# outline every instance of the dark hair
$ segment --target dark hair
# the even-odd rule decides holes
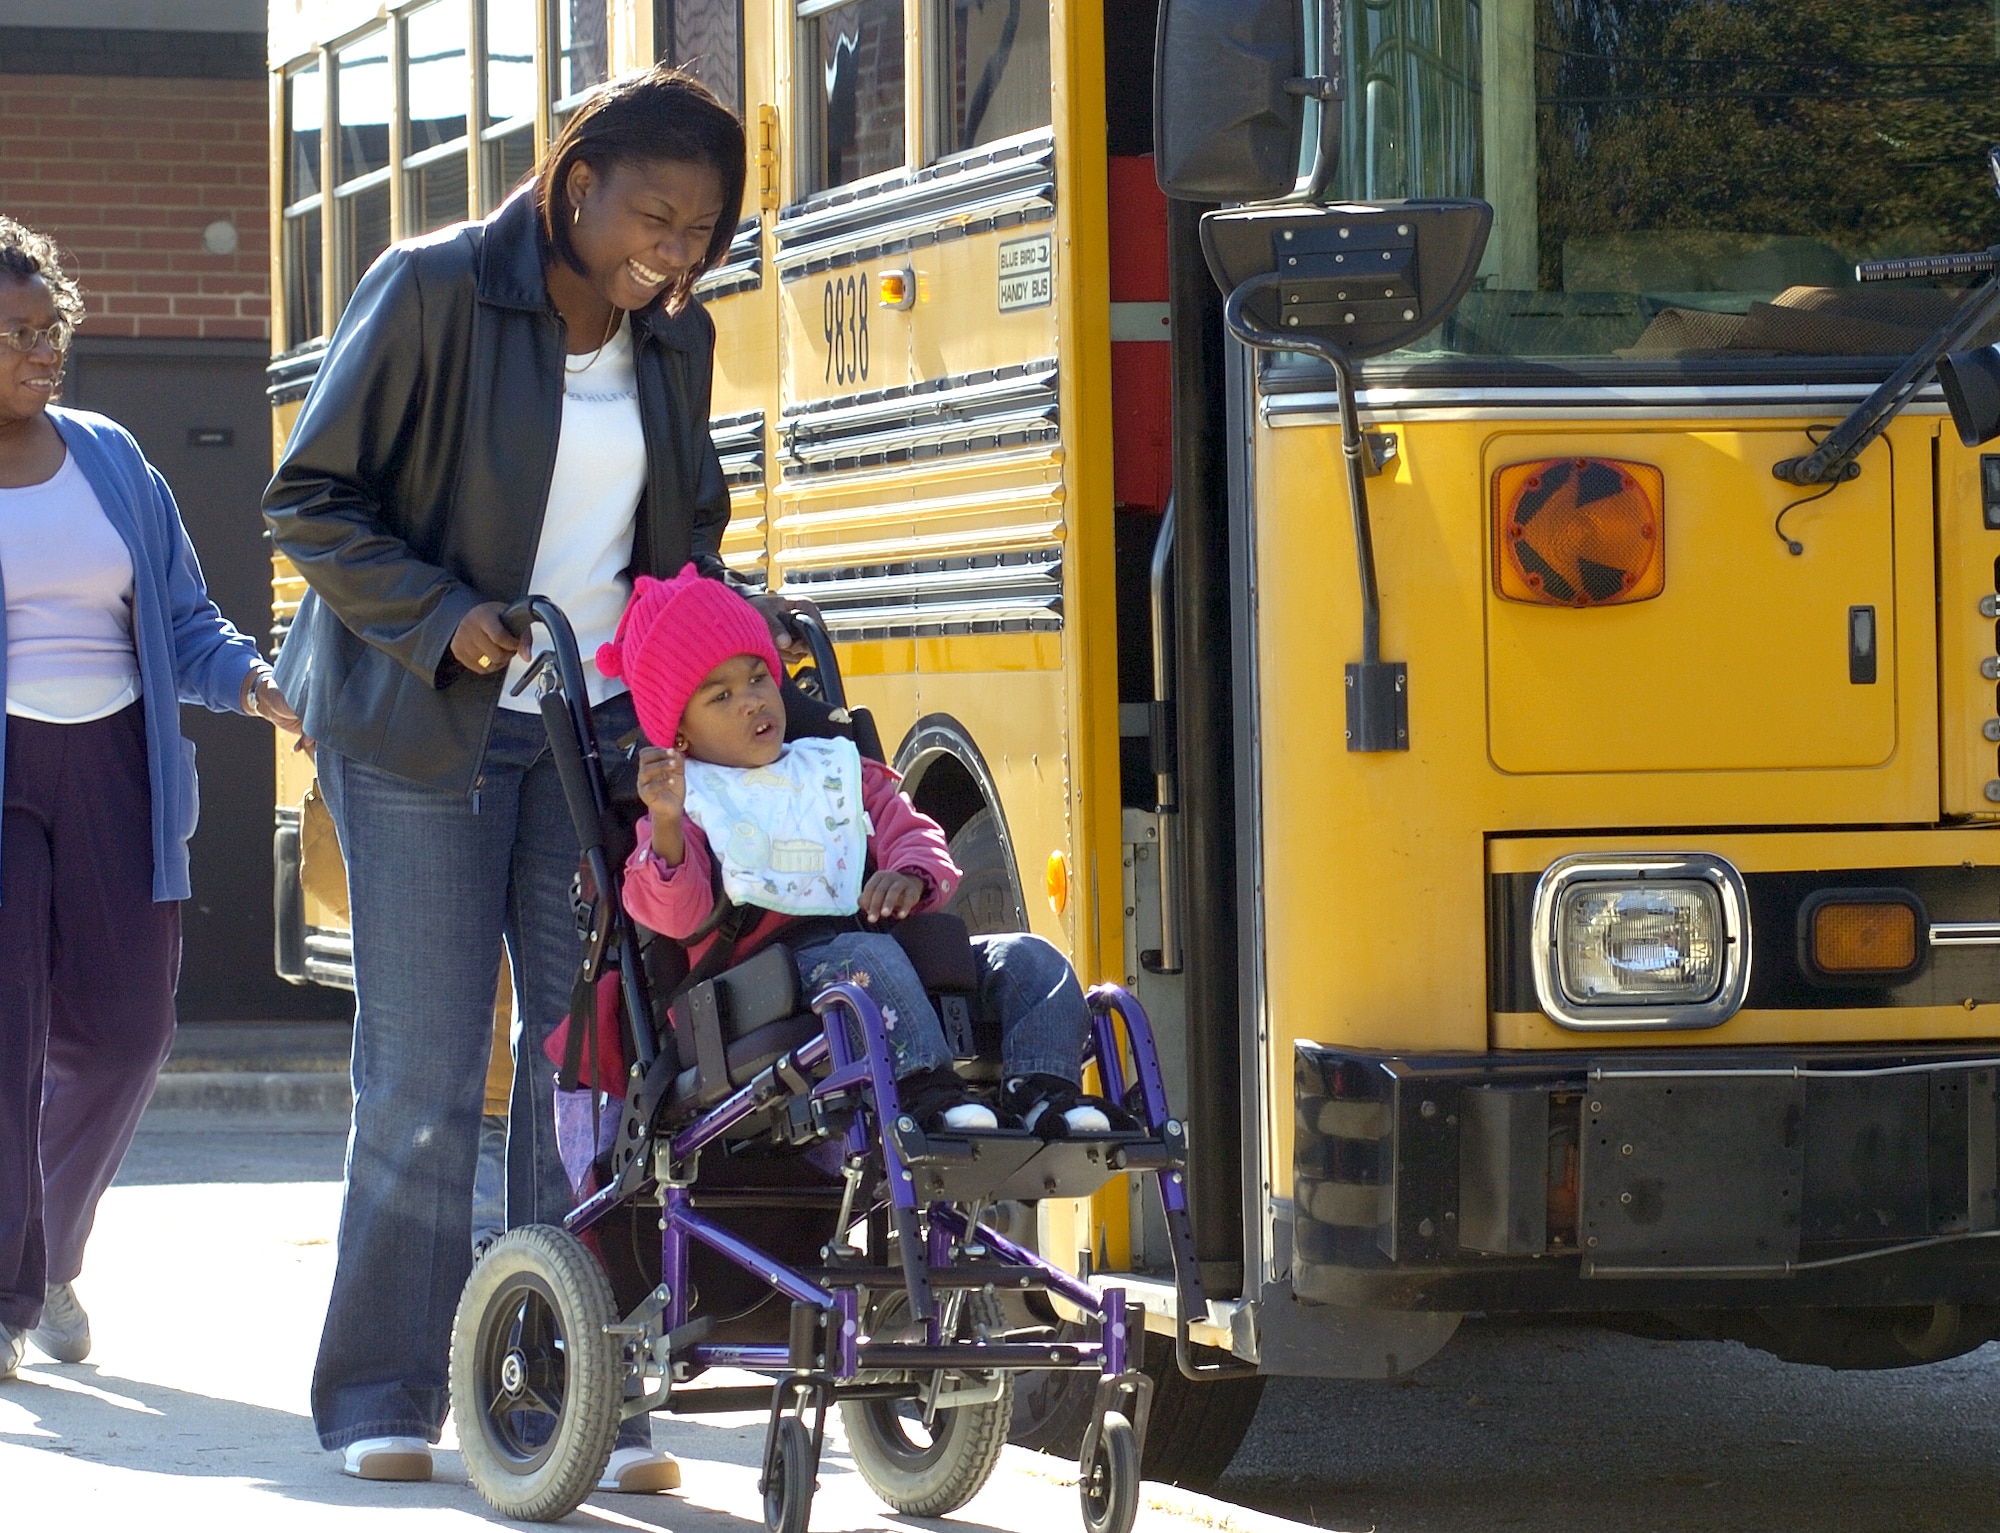
[[[724,260],[740,218],[746,178],[746,151],[743,124],[705,85],[677,68],[660,63],[645,71],[611,81],[592,92],[575,110],[536,171],[534,188],[545,249],[582,275],[585,270],[569,238],[574,211],[566,188],[570,167],[583,162],[601,175],[618,166],[669,161],[710,166],[720,175],[724,192],[721,214],[703,260],[665,294],[665,308],[673,313],[684,307],[698,279]]]
[[[0,272],[24,282],[39,277],[46,283],[60,316],[73,326],[82,324],[86,312],[77,283],[63,270],[58,249],[52,239],[4,215],[0,215]]]

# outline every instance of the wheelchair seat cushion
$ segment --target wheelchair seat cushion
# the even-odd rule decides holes
[[[768,1023],[728,1042],[725,1049],[728,1083],[732,1090],[748,1083],[756,1074],[819,1034],[823,1026],[815,1015],[803,1014]],[[667,1100],[669,1118],[678,1118],[700,1103],[702,1079],[699,1066],[691,1066],[678,1074]]]

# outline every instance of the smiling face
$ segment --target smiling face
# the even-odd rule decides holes
[[[713,764],[746,769],[770,765],[777,760],[784,742],[784,710],[777,681],[763,658],[742,654],[721,663],[704,678],[691,697],[682,718],[680,733],[688,757]]]
[[[0,340],[0,423],[18,423],[40,416],[57,393],[64,357],[46,337],[41,338],[32,352],[22,353]],[[0,274],[0,335],[19,329],[42,330],[63,318],[45,281],[39,276],[24,279]]]
[[[591,287],[619,309],[636,310],[644,308],[705,259],[723,213],[723,178],[712,166],[684,161],[664,160],[613,165],[603,174],[581,161],[569,168],[566,191],[577,216],[568,236]]]

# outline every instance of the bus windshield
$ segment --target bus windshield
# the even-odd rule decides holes
[[[1388,0],[1354,0],[1348,7],[1348,91],[1337,196],[1355,200],[1474,195],[1493,204],[1495,224],[1476,284],[1455,315],[1403,359],[1692,360],[1885,357],[1914,350],[1952,308],[1959,294],[1931,283],[1855,285],[1853,264],[1870,258],[1977,250],[2000,240],[2000,213],[1984,152],[2000,140],[2000,6],[1993,0]]]

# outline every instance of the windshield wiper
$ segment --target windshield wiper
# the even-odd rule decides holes
[[[1779,460],[1771,470],[1777,479],[1799,486],[1833,485],[1859,474],[1858,458],[1931,378],[1940,359],[2000,315],[2000,280],[1991,275],[2000,264],[2000,245],[1984,251],[1945,256],[1901,258],[1859,263],[1855,269],[1857,283],[1987,275],[1988,281],[1969,290],[1938,330],[1806,455]],[[1987,151],[1988,169],[2000,194],[2000,144]]]

